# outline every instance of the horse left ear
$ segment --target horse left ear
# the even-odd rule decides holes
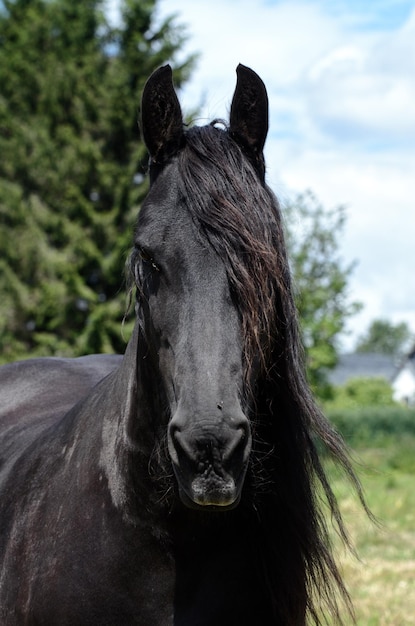
[[[230,134],[244,149],[248,151],[248,155],[261,159],[264,146],[268,130],[268,98],[266,89],[262,80],[254,71],[247,67],[239,64],[236,71],[237,75],[237,83],[231,106],[230,119]]]
[[[154,72],[147,81],[143,91],[141,107],[141,128],[144,140],[153,162],[157,164],[162,164],[177,153],[183,142],[184,136],[182,111],[173,85],[171,65],[165,65]]]

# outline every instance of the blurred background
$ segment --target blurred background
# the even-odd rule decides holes
[[[340,478],[337,485],[364,567],[349,556],[342,557],[356,603],[358,625],[415,625],[415,503],[412,486],[415,469],[415,316],[414,262],[415,214],[412,189],[415,178],[415,0],[305,0],[301,1],[255,0],[117,0],[77,2],[70,0],[3,0],[0,7],[0,363],[41,355],[75,356],[93,352],[123,352],[133,323],[127,312],[125,266],[131,243],[133,224],[147,190],[146,157],[138,126],[140,97],[146,78],[159,66],[170,62],[187,121],[199,124],[228,116],[239,61],[255,70],[265,82],[270,100],[270,130],[266,147],[267,181],[279,198],[285,222],[310,381],[326,411],[367,466],[377,469],[363,474],[369,503],[386,526],[377,530],[360,515]]]

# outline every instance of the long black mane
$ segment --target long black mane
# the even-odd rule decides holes
[[[186,131],[184,145],[177,156],[177,183],[180,200],[190,213],[207,245],[211,245],[225,264],[233,296],[238,306],[244,335],[246,379],[250,390],[251,416],[254,438],[250,468],[241,505],[251,525],[257,526],[255,536],[263,570],[278,614],[286,615],[286,625],[301,623],[305,616],[295,608],[307,604],[309,614],[317,625],[323,618],[315,598],[323,600],[329,613],[341,624],[342,609],[337,600],[340,595],[348,613],[353,614],[352,605],[331,551],[326,515],[332,516],[345,543],[350,546],[335,496],[326,477],[317,449],[322,444],[327,453],[337,460],[350,478],[363,502],[361,487],[352,467],[345,444],[324,416],[313,398],[305,376],[304,357],[284,240],[283,225],[278,200],[262,178],[257,162],[248,159],[228,130],[213,122],[209,126],[191,128]],[[260,372],[252,389],[249,385],[252,369]],[[157,177],[158,168],[155,163],[149,172],[153,179]],[[130,264],[130,276],[134,277],[135,259],[133,254]],[[157,458],[168,457],[157,446]]]

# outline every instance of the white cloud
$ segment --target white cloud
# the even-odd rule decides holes
[[[408,145],[415,140],[415,52],[415,9],[412,16],[402,28],[392,33],[381,33],[376,36],[356,36],[354,43],[334,48],[311,69],[307,88],[310,107],[310,113],[323,132],[331,134],[340,140],[368,141],[372,144],[382,142],[394,145],[398,142]]]

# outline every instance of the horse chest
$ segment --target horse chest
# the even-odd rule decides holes
[[[271,625],[275,626],[275,619],[272,615],[272,609],[268,592],[261,575],[257,556],[253,550],[248,536],[243,537],[237,532],[221,536],[221,532],[213,531],[211,537],[205,537],[203,541],[190,541],[177,547],[175,551],[175,597],[174,626],[252,626],[252,624]]]

